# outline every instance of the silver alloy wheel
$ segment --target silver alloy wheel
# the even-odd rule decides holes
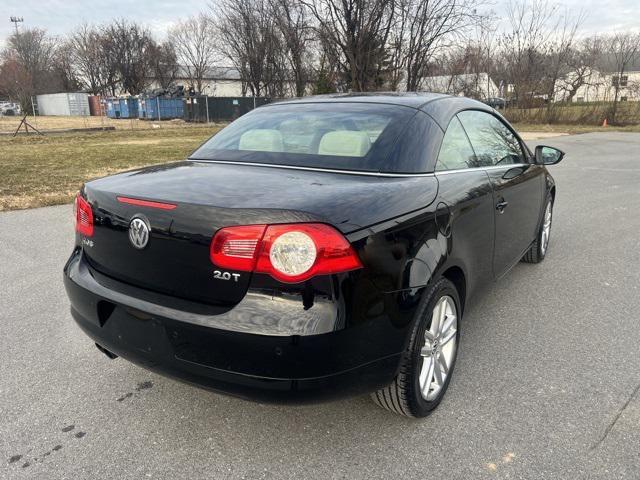
[[[552,216],[551,202],[548,202],[546,208],[544,216],[544,221],[542,230],[541,235],[541,241],[540,246],[542,255],[544,255],[547,249],[550,235],[550,230],[551,226]]]
[[[419,385],[423,399],[431,401],[437,397],[445,383],[455,356],[457,339],[457,310],[453,298],[445,295],[438,300],[433,310],[430,328],[425,331],[425,343],[421,350],[422,362],[419,378]]]

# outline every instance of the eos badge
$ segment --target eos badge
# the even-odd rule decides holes
[[[149,228],[147,224],[141,217],[136,217],[131,220],[129,228],[129,238],[131,243],[135,248],[140,249],[144,249],[148,243],[149,239]]]

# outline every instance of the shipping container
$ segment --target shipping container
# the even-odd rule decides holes
[[[184,112],[184,104],[181,98],[147,97],[140,99],[139,104],[138,117],[150,120],[164,120],[178,118],[183,118]]]
[[[102,97],[98,95],[88,95],[89,110],[91,116],[102,116]]]
[[[49,94],[37,95],[36,99],[38,114],[43,115],[70,116],[90,116],[88,94],[84,93],[58,93],[56,94]]]
[[[228,121],[234,120],[255,108],[272,102],[271,98],[265,97],[218,97],[198,96],[184,99],[185,106],[184,113],[184,120],[189,122]]]

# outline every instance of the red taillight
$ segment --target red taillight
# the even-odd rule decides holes
[[[355,252],[344,236],[330,226],[322,224],[294,224],[292,225],[273,225],[268,227],[263,238],[260,252],[257,262],[255,271],[269,274],[276,279],[286,282],[300,282],[317,275],[337,273],[361,268],[362,264]]]
[[[89,237],[93,236],[93,230],[94,230],[92,209],[89,203],[78,193],[75,200],[74,209],[76,220],[76,231],[82,235]]]
[[[314,276],[343,272],[361,268],[362,264],[352,247],[342,234],[330,226],[322,224],[288,224],[284,225],[257,225],[229,227],[218,230],[211,243],[211,261],[219,267],[243,271],[252,271],[268,274],[280,281],[292,283],[302,282]]]
[[[210,257],[212,262],[219,267],[242,271],[252,271],[254,268],[259,244],[265,231],[266,225],[249,225],[223,228],[217,232],[212,241],[210,248]]]

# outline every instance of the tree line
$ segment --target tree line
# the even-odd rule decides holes
[[[470,84],[463,87],[465,95],[478,96],[485,86],[479,83],[480,73],[488,74],[516,104],[531,107],[543,99],[572,100],[580,88],[594,81],[594,70],[615,71],[620,79],[640,58],[640,35],[629,32],[585,36],[580,32],[585,14],[571,11],[547,0],[511,0],[504,15],[498,16],[487,5],[475,0],[215,0],[201,13],[176,23],[159,42],[146,26],[120,18],[102,25],[83,24],[67,35],[55,38],[40,28],[23,29],[9,37],[0,56],[0,93],[28,104],[31,94],[80,90],[95,94],[141,94],[154,85],[167,90],[175,85],[177,77],[187,79],[188,86],[199,92],[205,89],[205,80],[215,66],[232,66],[239,74],[244,95],[281,97],[341,91],[418,90],[430,88],[429,78],[466,74]],[[614,104],[619,100],[620,81],[615,87]]]

